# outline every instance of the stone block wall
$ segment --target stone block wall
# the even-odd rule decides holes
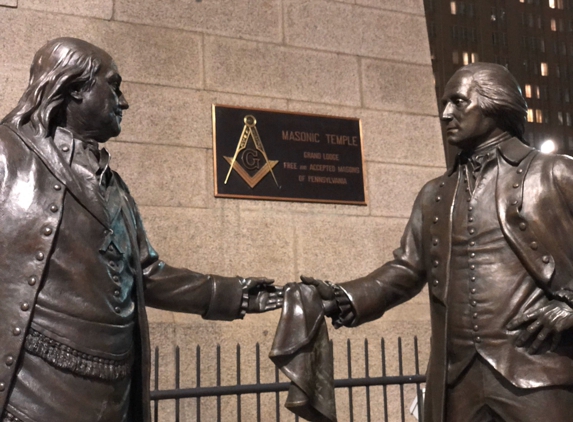
[[[0,0],[0,115],[5,115],[16,103],[27,82],[28,69],[35,51],[48,40],[60,36],[80,37],[104,48],[114,56],[124,80],[123,89],[130,104],[119,138],[109,143],[113,167],[121,173],[137,200],[153,244],[167,262],[202,272],[229,275],[263,275],[276,278],[278,285],[297,280],[301,273],[341,282],[368,273],[389,259],[398,242],[416,194],[425,181],[442,173],[445,165],[434,95],[433,80],[422,0],[131,0]],[[357,206],[214,199],[211,109],[212,103],[361,118],[362,122],[368,198],[368,206]],[[266,358],[280,314],[255,315],[238,322],[206,322],[197,316],[149,310],[153,345],[160,345],[163,371],[160,388],[173,388],[173,345],[182,346],[182,387],[195,387],[194,361],[196,344],[203,345],[203,385],[214,384],[215,344],[222,344],[223,383],[235,384],[235,344],[241,343],[243,382],[254,382],[253,361],[254,343],[260,342],[264,383],[274,380],[273,366]],[[350,330],[330,330],[335,344],[336,376],[346,376],[346,338],[359,350],[368,337],[374,357],[382,335],[388,340],[388,358],[396,363],[396,337],[402,336],[408,349],[413,335],[420,337],[423,368],[428,355],[429,319],[427,292],[386,314],[381,320]],[[339,421],[349,421],[346,392],[339,392]],[[223,400],[224,420],[236,420],[234,399]],[[355,392],[355,422],[364,420],[362,392]],[[194,402],[183,403],[183,421],[194,421]],[[354,356],[353,377],[364,376],[363,357]],[[251,398],[244,398],[242,420],[255,420],[250,405]],[[161,421],[170,422],[174,404],[163,403]],[[205,400],[203,411],[204,420],[213,420],[214,404]],[[370,376],[381,375],[380,361],[371,361]],[[274,420],[274,407],[268,406],[262,420]],[[381,408],[381,395],[372,396],[374,410]],[[413,372],[413,362],[406,361],[404,371]],[[388,374],[397,373],[397,363],[388,366]]]

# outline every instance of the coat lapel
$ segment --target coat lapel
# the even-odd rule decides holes
[[[531,163],[538,152],[521,143],[518,139],[514,138],[500,146],[500,153],[498,157],[498,175],[496,185],[496,201],[498,216],[503,233],[524,266],[535,279],[543,283],[549,283],[555,270],[555,261],[546,248],[539,240],[531,225],[521,214],[524,194],[524,183]]]
[[[105,227],[109,228],[108,219],[102,202],[92,199],[87,192],[87,188],[81,183],[77,179],[71,170],[70,164],[73,151],[74,142],[71,133],[64,129],[58,128],[58,138],[62,145],[59,145],[62,150],[62,152],[55,146],[51,138],[38,139],[27,124],[17,131],[8,125],[19,137],[40,159],[57,179],[62,183],[81,205],[101,223]]]

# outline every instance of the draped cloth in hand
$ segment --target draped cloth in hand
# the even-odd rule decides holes
[[[309,285],[292,283],[285,286],[283,309],[269,357],[275,364],[291,381],[285,407],[300,417],[313,422],[337,422],[335,404],[332,349],[329,341],[327,327],[322,306],[322,301],[315,287]]]

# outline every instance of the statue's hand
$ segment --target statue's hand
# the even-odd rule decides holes
[[[521,331],[516,341],[516,346],[521,347],[534,337],[534,340],[528,349],[528,353],[532,354],[536,353],[542,344],[551,334],[552,338],[551,351],[556,348],[561,338],[561,332],[573,327],[573,309],[565,303],[558,300],[552,300],[545,306],[534,311],[528,311],[510,321],[507,325],[507,330],[514,330],[524,324],[528,326]]]
[[[329,282],[302,275],[301,274],[300,278],[303,283],[309,285],[315,286],[322,300],[323,308],[326,316],[331,316],[340,312],[337,303],[335,299],[335,293],[334,286]]]
[[[246,313],[260,313],[282,308],[284,299],[283,288],[279,287],[273,285],[274,281],[263,277],[253,277],[244,279],[243,284],[243,290],[248,292],[248,303]]]

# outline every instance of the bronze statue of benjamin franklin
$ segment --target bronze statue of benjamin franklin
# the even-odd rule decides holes
[[[527,106],[517,82],[504,67],[484,62],[461,67],[446,85],[442,101],[444,110],[441,119],[445,127],[447,141],[461,151],[452,167],[443,175],[427,183],[418,195],[399,247],[394,252],[394,259],[365,277],[340,284],[334,284],[303,276],[303,281],[318,287],[326,313],[332,316],[336,326],[355,326],[381,317],[387,310],[412,298],[427,284],[429,288],[432,336],[423,422],[569,422],[573,415],[573,159],[560,155],[545,155],[523,143]]]
[[[113,60],[106,52],[87,42],[71,38],[61,38],[49,42],[38,51],[32,63],[29,85],[15,109],[2,120],[0,128],[0,345],[0,420],[30,422],[150,422],[149,397],[149,338],[145,306],[199,314],[205,319],[234,320],[249,312],[261,312],[281,307],[282,291],[263,278],[226,278],[170,267],[161,260],[148,241],[135,203],[122,179],[109,168],[109,154],[100,145],[120,133],[120,124],[128,103],[121,91],[121,77]]]

